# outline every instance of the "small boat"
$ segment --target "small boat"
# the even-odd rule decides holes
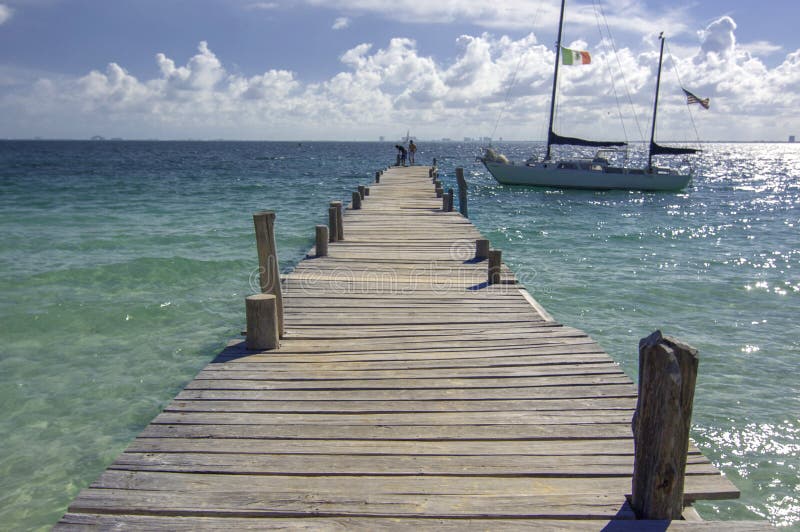
[[[661,45],[647,166],[643,168],[631,168],[623,165],[615,166],[611,162],[627,143],[616,141],[596,141],[558,135],[553,129],[560,55],[563,53],[561,44],[565,5],[566,0],[562,0],[559,24],[549,121],[546,155],[542,160],[530,159],[522,164],[515,164],[488,147],[480,159],[492,176],[501,184],[601,190],[619,189],[653,191],[674,191],[684,189],[692,179],[691,173],[683,174],[669,168],[654,166],[652,162],[653,155],[675,155],[697,153],[698,149],[661,146],[654,141],[665,37],[660,35]],[[593,158],[578,158],[554,160],[551,156],[552,145],[569,145],[595,147],[600,148]]]

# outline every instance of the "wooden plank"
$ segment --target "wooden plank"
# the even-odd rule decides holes
[[[473,531],[502,530],[511,532],[520,530],[585,531],[612,530],[616,532],[662,532],[667,530],[684,531],[714,531],[722,529],[732,532],[759,532],[773,529],[768,523],[757,521],[689,522],[681,521],[589,520],[557,520],[547,519],[531,520],[509,519],[415,519],[347,517],[313,518],[217,518],[211,517],[177,518],[154,516],[88,514],[68,513],[53,530],[59,532],[78,530],[121,530],[130,529],[185,532],[212,530],[316,530],[382,532],[396,530],[400,527],[419,530],[434,528],[440,531]]]

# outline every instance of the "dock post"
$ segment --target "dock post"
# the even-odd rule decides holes
[[[364,193],[365,197],[370,195],[370,187],[366,186],[364,188]]]
[[[456,177],[458,186],[459,206],[459,211],[464,218],[468,218],[467,197],[467,185],[466,181],[464,177],[464,172],[462,167],[458,167],[456,170]]]
[[[492,249],[488,251],[488,284],[497,284],[500,282],[501,266],[501,258],[502,250]]]
[[[434,167],[438,166],[437,165],[437,159],[435,158],[433,158],[432,165]]]
[[[325,225],[316,225],[316,257],[323,257],[328,255],[328,242],[329,236],[328,227]]]
[[[631,505],[639,518],[663,520],[680,519],[683,511],[684,481],[693,402],[699,359],[697,350],[671,337],[664,337],[658,330],[639,341],[639,378],[637,407],[632,422],[635,449]]]
[[[352,209],[355,210],[361,209],[361,195],[359,192],[355,191],[352,194]]]
[[[442,198],[443,196],[443,189],[440,183],[437,183],[435,189],[436,197],[438,198]]]
[[[376,171],[375,176],[375,183],[380,183],[381,171]]]
[[[337,230],[338,222],[338,214],[339,208],[333,205],[329,206],[329,242],[337,242],[338,228]]]
[[[449,188],[447,194],[447,206],[446,211],[448,212],[452,212],[454,207],[454,192],[452,188]]]
[[[336,237],[336,241],[340,241],[344,240],[343,223],[343,205],[342,201],[332,201],[330,204],[331,206],[336,207],[336,228],[337,232]]]
[[[279,348],[279,340],[278,307],[276,295],[262,293],[246,297],[246,336],[245,345],[248,350],[265,350]]]
[[[489,254],[489,239],[477,239],[476,242],[475,260],[481,261],[487,259]]]
[[[262,293],[275,295],[275,304],[277,308],[277,321],[279,336],[284,334],[282,295],[279,267],[274,232],[274,221],[276,216],[274,211],[261,211],[253,214],[259,263],[259,274],[260,286]]]
[[[442,189],[438,187],[437,192],[437,197],[441,197],[442,199],[442,212],[447,212],[448,210],[448,197],[447,193],[444,193]]]
[[[359,185],[358,188],[358,192],[360,196],[361,201],[362,200],[364,199],[366,195],[366,190],[365,192],[366,187],[363,185]]]

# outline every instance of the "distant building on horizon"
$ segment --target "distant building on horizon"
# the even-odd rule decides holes
[[[795,135],[790,135],[788,139],[789,144],[790,143],[794,143],[795,141]]]

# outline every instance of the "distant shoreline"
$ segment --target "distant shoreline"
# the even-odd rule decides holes
[[[84,142],[101,144],[106,143],[129,142],[162,142],[166,143],[179,142],[189,142],[270,143],[354,143],[395,144],[402,140],[312,140],[308,139],[294,140],[270,140],[264,139],[260,140],[244,139],[132,139],[116,138],[100,139],[84,138],[80,139],[74,138],[0,138],[0,142]],[[662,140],[661,143],[722,144],[800,144],[800,142],[790,142],[786,140],[714,140],[698,141],[676,140]],[[487,141],[477,140],[450,140],[415,138],[417,142],[443,144],[468,144],[485,145]],[[504,140],[493,140],[489,143],[544,143],[545,139],[535,140],[502,139]],[[627,141],[631,144],[646,144],[646,141]]]

